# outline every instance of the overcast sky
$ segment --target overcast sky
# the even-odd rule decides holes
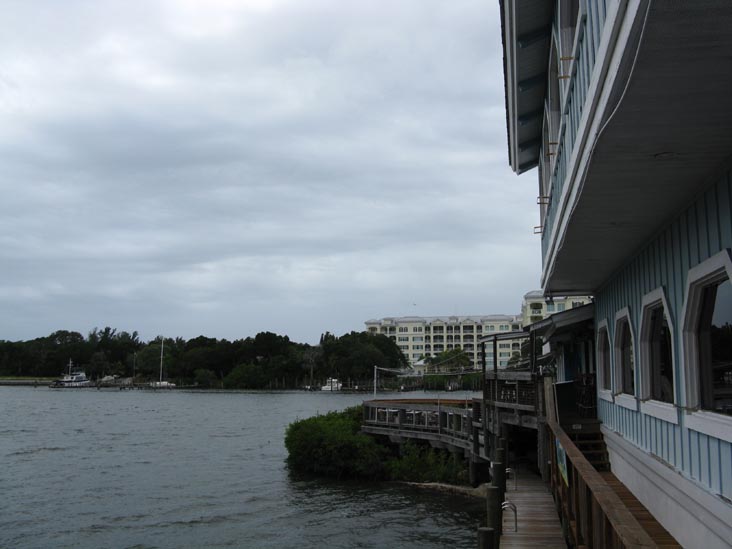
[[[139,333],[144,340],[157,336],[243,338],[268,329],[313,344],[325,330],[338,334],[364,329],[364,320],[386,316],[517,313],[524,293],[539,286],[540,256],[535,172],[517,178],[508,168],[498,7],[494,0],[367,0],[117,0],[0,0],[0,277],[0,340],[32,339],[62,329],[86,332],[106,326]]]

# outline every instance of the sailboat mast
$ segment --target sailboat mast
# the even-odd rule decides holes
[[[164,346],[164,339],[161,335],[161,345],[160,366],[160,381],[162,384],[163,376],[163,366]]]

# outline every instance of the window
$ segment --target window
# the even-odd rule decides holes
[[[408,332],[408,327],[404,327],[402,326],[398,328],[398,330],[401,334],[402,333]]]
[[[649,381],[650,395],[652,399],[667,402],[673,402],[673,371],[671,347],[671,335],[666,314],[662,305],[658,305],[650,310],[650,331],[649,338],[651,375]]]
[[[565,309],[565,303],[558,303],[557,306],[557,312],[563,312]]]
[[[419,350],[423,349],[423,346],[421,345],[413,345],[413,350]]]
[[[581,301],[573,301],[572,304],[572,308],[575,308],[583,306],[585,304]]]
[[[500,352],[499,354],[499,358],[507,358],[511,356],[511,353],[509,352]]]
[[[615,350],[614,354],[615,370],[615,384],[616,392],[626,395],[635,396],[635,364],[633,330],[631,325],[629,309],[627,307],[617,313],[616,317],[615,332],[614,336],[615,340]],[[625,403],[633,406],[635,405],[634,398],[632,404],[629,400]]]
[[[620,339],[619,348],[619,354],[620,362],[619,366],[621,374],[621,382],[622,392],[626,394],[635,394],[634,374],[635,370],[634,364],[632,338],[628,320],[621,322],[619,335]]]
[[[407,336],[399,336],[398,339],[399,342],[407,342],[409,341],[409,337]]]
[[[683,320],[682,338],[683,344],[683,359],[685,363],[685,407],[696,411],[687,415],[686,424],[689,428],[727,441],[732,442],[732,355],[732,282],[732,250],[723,250],[692,269],[688,272],[686,299],[682,316]]]
[[[423,336],[413,336],[412,339],[413,342],[421,342],[424,340]]]
[[[700,409],[707,410],[732,416],[732,283],[727,276],[724,280],[706,286],[703,291],[701,313],[697,335],[699,342],[699,365]]]
[[[607,321],[602,321],[598,327],[598,340],[597,344],[599,375],[600,389],[606,391],[611,391],[612,387],[611,382],[611,362],[610,349],[611,349],[607,325]]]
[[[488,331],[492,332],[495,331],[495,327],[494,325],[490,325],[486,328],[488,328]]]
[[[641,322],[641,396],[644,400],[649,399],[659,402],[674,404],[675,400],[675,393],[673,347],[672,333],[673,327],[667,312],[668,309],[663,288],[659,288],[643,297],[643,312]]]
[[[555,311],[555,304],[552,302],[548,302],[547,305],[547,312],[552,313]]]
[[[511,348],[511,344],[509,343],[499,343],[498,346],[498,348],[503,349],[509,349]]]
[[[420,334],[423,330],[424,329],[420,326],[415,326],[417,327],[413,327],[413,332],[420,332]]]
[[[506,324],[501,324],[499,328],[500,331],[510,331],[510,326]]]

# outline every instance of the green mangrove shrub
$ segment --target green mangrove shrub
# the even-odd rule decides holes
[[[403,446],[400,457],[387,462],[386,467],[390,479],[414,482],[437,482],[453,484],[463,484],[467,482],[467,473],[464,461],[447,452],[434,449],[427,446],[419,445],[410,441]]]
[[[396,456],[390,447],[380,444],[376,439],[360,432],[362,413],[362,406],[356,406],[341,412],[333,412],[323,415],[296,421],[288,426],[285,437],[285,443],[288,453],[287,463],[292,471],[336,478],[385,479],[415,482],[440,482],[456,484],[467,484],[467,472],[464,462],[447,452],[409,442],[402,447],[401,456]]]
[[[361,406],[356,406],[341,412],[332,412],[325,415],[299,420],[289,425],[286,431],[285,443],[288,453],[287,463],[293,471],[337,478],[366,478],[375,479],[384,477],[384,465],[388,459],[389,451],[386,447],[380,445],[372,438],[360,432]]]

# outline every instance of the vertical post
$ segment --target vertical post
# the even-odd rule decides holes
[[[374,365],[374,389],[373,394],[374,398],[376,398],[377,384],[377,367],[378,366]]]
[[[531,330],[529,338],[530,350],[529,354],[530,358],[530,368],[532,373],[535,372],[536,362],[535,344],[536,340],[536,336],[535,331]]]
[[[498,349],[497,336],[494,336],[493,341],[493,354],[494,386],[494,434],[497,434],[500,428],[500,423],[498,419],[498,409],[497,405],[498,399]]]
[[[498,488],[494,485],[491,485],[487,487],[486,495],[487,515],[487,529],[493,531],[494,547],[498,547],[498,543],[500,539],[500,530],[502,519],[502,508],[501,510],[502,500],[501,495]]]
[[[480,527],[478,530],[478,549],[494,549],[498,546],[495,545],[495,532],[493,528],[484,527]]]

